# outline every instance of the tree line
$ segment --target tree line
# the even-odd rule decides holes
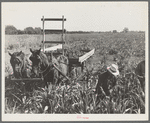
[[[5,28],[5,34],[9,35],[13,35],[26,34],[42,34],[42,29],[39,27],[34,27],[36,28],[31,27],[27,27],[23,30],[20,30],[15,27],[12,25],[7,25]],[[94,33],[94,31],[67,31],[67,33]],[[121,32],[125,33],[129,32],[129,30],[126,26]],[[112,33],[117,33],[117,30],[113,30]],[[55,33],[54,34],[57,32],[49,32],[49,34]],[[100,30],[98,33],[102,33]],[[109,31],[110,33],[112,32],[110,31]]]
[[[12,25],[7,25],[5,28],[5,34],[11,35],[22,34],[42,34],[42,31],[40,27],[34,27],[36,28],[31,27],[27,27],[23,30],[20,30],[15,27]]]

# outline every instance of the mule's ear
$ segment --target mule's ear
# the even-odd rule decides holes
[[[17,56],[21,55],[22,51],[20,51],[17,55],[19,55]]]
[[[41,47],[38,51],[38,53],[39,55],[41,51]]]
[[[13,55],[9,52],[7,53],[11,56]]]
[[[32,49],[30,47],[30,52],[33,53]]]

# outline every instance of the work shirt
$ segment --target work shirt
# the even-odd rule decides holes
[[[115,87],[116,81],[115,75],[114,77],[109,71],[108,71],[104,72],[104,73],[99,75],[98,82],[96,88],[96,94],[98,94],[98,95],[102,93],[101,88],[100,90],[100,85],[102,87],[107,97],[108,96],[110,95],[109,89],[110,90],[114,85]]]

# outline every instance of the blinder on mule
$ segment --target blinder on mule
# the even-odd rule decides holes
[[[23,76],[22,73],[22,72],[24,68],[23,69],[24,63],[24,54],[21,50],[20,52],[15,52],[12,54],[8,52],[11,57],[10,62],[12,66],[13,70],[13,71],[15,78],[18,78]]]
[[[36,64],[36,65],[40,63],[41,65],[41,59],[39,55],[34,55],[32,54],[29,59],[35,64]]]
[[[22,59],[20,57],[16,57],[14,60],[19,63],[22,63]]]
[[[13,66],[18,65],[19,69],[20,68],[24,65],[23,64],[22,62],[23,62],[21,58],[17,56],[13,56],[15,57],[12,57],[10,61]],[[15,68],[16,68],[16,67],[15,66]]]

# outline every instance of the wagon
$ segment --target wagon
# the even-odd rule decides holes
[[[62,18],[44,18],[44,15],[41,19],[43,27],[42,30],[43,34],[42,39],[42,46],[41,51],[47,54],[48,56],[52,52],[55,57],[59,56],[60,55],[65,55],[64,48],[65,41],[64,36],[66,32],[66,30],[64,28],[64,22],[66,21],[66,17],[65,19],[63,15]],[[85,65],[85,62],[88,58],[94,54],[95,50],[94,48],[93,50],[89,51],[91,50],[84,50],[82,51],[86,52],[83,56],[76,58],[72,58],[68,57],[69,62],[68,67],[69,65],[69,69],[71,72],[71,69],[77,67],[81,67],[82,73]],[[61,30],[51,29],[46,29],[45,30],[44,25],[46,21],[61,21],[62,23],[62,28]],[[57,34],[61,34],[61,41],[49,41],[45,40],[46,38],[45,39],[46,34],[50,34],[48,33]],[[43,78],[20,78],[22,79],[11,78],[12,81],[25,81],[23,82],[30,81],[43,81]],[[61,70],[54,65],[53,65],[55,69],[59,71],[61,75],[62,75],[67,79],[70,81],[69,77],[65,76],[61,71]],[[55,46],[47,47],[45,46],[48,44],[56,44]]]

